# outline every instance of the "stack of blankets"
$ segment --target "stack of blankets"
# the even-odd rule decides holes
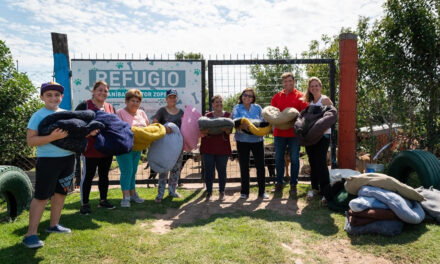
[[[411,187],[405,184],[400,182],[396,179],[387,175],[378,173],[366,173],[347,178],[344,187],[349,194],[357,195],[358,197],[349,202],[349,209],[347,213],[344,229],[348,234],[358,235],[359,234],[379,234],[389,236],[397,235],[401,233],[405,223],[412,224],[419,224],[425,219],[425,213],[421,204],[425,200],[424,196]]]

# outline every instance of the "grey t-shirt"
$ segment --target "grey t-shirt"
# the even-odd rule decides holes
[[[164,124],[168,122],[171,122],[178,126],[180,130],[182,117],[184,113],[183,110],[179,109],[178,113],[174,115],[169,114],[165,108],[166,107],[161,107],[156,113],[153,118],[153,119],[157,119],[160,124]]]

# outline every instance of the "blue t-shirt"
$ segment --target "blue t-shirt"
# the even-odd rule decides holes
[[[262,112],[262,107],[257,104],[251,104],[250,107],[249,111],[245,108],[243,104],[239,104],[235,105],[232,112],[232,116],[234,119],[237,118],[244,117],[250,119],[257,119],[263,121]],[[263,141],[263,137],[259,136],[251,135],[245,133],[237,129],[234,138],[237,141],[251,143],[259,142]]]
[[[63,157],[71,155],[75,154],[74,153],[74,152],[60,148],[50,143],[38,146],[37,147],[37,151],[36,153],[37,157]],[[38,126],[43,119],[47,116],[53,113],[61,111],[65,111],[66,110],[60,108],[59,107],[57,111],[50,110],[44,107],[39,110],[33,114],[28,123],[27,128],[33,130],[38,131]]]

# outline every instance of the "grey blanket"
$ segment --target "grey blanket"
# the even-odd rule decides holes
[[[422,201],[421,204],[422,207],[428,215],[432,217],[439,223],[440,223],[440,191],[436,189],[435,190],[432,186],[428,189],[426,189],[422,187],[417,188],[416,191],[423,195],[426,201]]]

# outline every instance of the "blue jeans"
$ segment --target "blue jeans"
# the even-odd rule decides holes
[[[299,154],[300,148],[296,137],[274,137],[275,154],[276,176],[276,180],[278,184],[283,184],[284,171],[285,167],[285,161],[284,157],[286,149],[286,146],[289,146],[290,154],[291,165],[290,172],[291,177],[290,182],[291,185],[297,185],[298,181],[298,177],[300,164],[299,159]]]
[[[213,183],[215,176],[215,168],[217,171],[219,182],[219,192],[221,193],[225,191],[226,177],[226,168],[228,159],[228,155],[202,154],[204,170],[204,174],[206,185],[207,191],[210,195],[212,192]]]

